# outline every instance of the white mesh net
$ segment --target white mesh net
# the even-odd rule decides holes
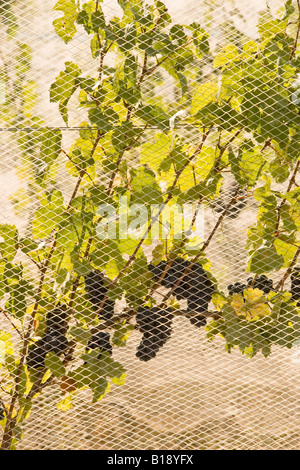
[[[299,264],[299,143],[300,1],[256,2],[172,0],[150,2],[105,0],[101,1],[0,0],[0,237],[0,435],[3,449],[181,449],[297,449],[300,445],[299,389],[300,385]]]

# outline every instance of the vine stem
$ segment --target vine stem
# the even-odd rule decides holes
[[[11,446],[12,436],[14,424],[14,418],[12,417],[19,394],[19,388],[21,377],[23,367],[27,353],[27,350],[31,335],[35,317],[41,300],[41,296],[46,274],[56,246],[56,240],[54,240],[48,255],[43,266],[41,268],[40,279],[36,295],[36,299],[30,317],[29,324],[23,338],[23,343],[20,356],[20,361],[17,368],[15,376],[15,385],[8,411],[7,417],[0,450],[9,450]],[[74,190],[67,206],[67,211],[70,207],[73,199],[76,197],[83,175],[80,175],[76,183]]]
[[[223,154],[228,147],[235,139],[240,133],[242,131],[237,131],[229,140],[225,145],[221,146],[220,143],[221,134],[220,132],[219,137],[218,146],[220,150],[220,154],[216,162],[214,168],[214,172],[218,169],[221,158]],[[167,265],[159,278],[152,288],[150,292],[146,297],[145,301],[147,301],[151,296],[155,289],[157,289],[160,285],[166,274],[172,265],[174,261],[173,259],[170,259]],[[195,222],[197,215],[197,211],[195,211],[192,222],[191,226],[193,226]],[[183,245],[186,239],[186,237],[185,236],[180,246],[184,246]],[[195,174],[193,171],[194,183],[196,186]],[[198,204],[203,200],[203,197],[200,197]],[[233,197],[233,201],[237,199],[236,197]],[[237,189],[237,193],[235,194],[238,194],[239,189]],[[223,218],[224,218],[226,214],[225,214]],[[232,201],[231,204],[233,203]]]
[[[177,172],[172,185],[168,192],[167,197],[164,203],[160,207],[157,214],[151,219],[145,232],[139,241],[134,251],[124,266],[116,277],[111,283],[111,287],[114,287],[127,269],[132,263],[136,257],[139,250],[150,232],[152,227],[157,221],[161,213],[164,209],[173,196],[173,192],[177,184],[180,177],[184,170],[201,151],[204,144],[212,128],[210,128],[207,132],[203,132],[202,139],[200,143],[189,159],[185,163],[179,171]],[[105,295],[97,312],[101,312],[107,298],[107,295]]]
[[[12,326],[17,332],[23,341],[23,337],[20,331],[12,321],[6,313],[4,309],[0,308],[0,312],[2,312],[5,317],[10,323]]]
[[[288,268],[281,279],[278,283],[274,290],[278,291],[281,287],[282,288],[286,280],[291,273],[295,265],[300,254],[300,245],[299,245],[295,254]]]
[[[298,10],[299,14],[298,21],[298,25],[295,40],[291,53],[289,59],[290,60],[292,59],[297,49],[298,42],[300,34],[300,0],[297,0]]]
[[[144,133],[148,126],[148,124],[146,124],[143,129],[141,133],[126,147],[123,150],[119,155],[116,163],[116,167],[113,171],[111,175],[107,191],[107,195],[110,196],[112,192],[113,188],[113,184],[117,173],[119,169],[123,156],[125,152],[131,150],[131,149],[135,143],[137,143],[140,138]]]
[[[173,265],[175,258],[170,258],[165,268],[161,274],[158,280],[156,281],[147,295],[144,301],[145,302],[147,302],[152,296],[152,295],[156,289],[160,286],[162,281],[172,265]],[[191,224],[191,229],[195,224],[195,222],[199,211],[198,206],[202,201],[203,200],[203,196],[201,196],[198,201],[197,203],[197,207],[193,215],[193,218]],[[182,241],[180,244],[180,248],[183,246],[187,238],[184,236]]]
[[[241,132],[241,130],[238,130],[228,141],[225,145],[221,146],[220,141],[221,137],[221,133],[219,134],[219,138],[218,147],[220,151],[220,153],[216,162],[215,167],[215,172],[219,171],[219,166],[223,155],[229,146],[238,136]]]
[[[289,192],[294,184],[295,184],[295,180],[300,164],[300,160],[298,160],[296,164],[292,175],[289,182],[286,192]],[[275,230],[275,234],[278,232],[280,221],[281,216],[280,213],[281,210],[286,201],[286,198],[284,198],[281,202],[277,209],[278,216],[277,219]]]
[[[191,260],[190,265],[186,268],[184,272],[177,281],[176,283],[164,297],[162,303],[163,305],[167,299],[172,295],[174,291],[179,285],[187,274],[189,273],[192,267],[198,260],[201,256],[204,251],[206,250],[214,236],[227,213],[230,208],[235,201],[240,188],[238,187],[235,192],[233,198],[229,202],[220,216],[205,242],[204,243],[196,256]]]
[[[14,421],[12,417],[16,402],[18,398],[21,375],[27,352],[27,348],[29,343],[35,316],[36,315],[41,298],[41,295],[45,277],[50,261],[56,245],[56,241],[54,241],[48,256],[43,267],[42,266],[40,280],[34,305],[27,330],[25,333],[22,347],[21,352],[19,365],[18,365],[15,378],[15,386],[9,408],[1,446],[0,450],[9,450],[11,445],[13,426]]]
[[[209,245],[211,241],[230,208],[235,201],[239,190],[238,187],[233,197],[229,202],[224,210],[218,219],[214,227],[197,255],[193,259],[190,264],[190,265],[184,272],[173,287],[164,297],[161,303],[162,306],[166,300],[170,297],[176,288],[188,273],[193,265],[198,261],[202,254]],[[97,326],[97,329],[104,329],[113,326],[115,322],[123,320],[125,318],[130,318],[137,313],[133,311],[131,312],[124,313],[115,316],[111,319],[106,321],[102,324]],[[202,314],[207,317],[220,318],[220,314],[217,312],[211,312],[207,311]],[[185,311],[179,310],[173,313],[179,315],[185,315],[188,313]],[[157,283],[157,287],[163,278],[162,274],[161,277]],[[171,264],[164,270],[167,271]],[[192,315],[194,312],[187,312]],[[102,308],[102,304],[100,308]]]
[[[132,309],[128,311],[124,311],[118,315],[114,315],[111,319],[104,321],[95,328],[95,331],[101,331],[114,326],[115,324],[120,322],[124,320],[128,320],[132,318],[136,315],[137,311]],[[171,312],[176,316],[185,316],[191,317],[195,316],[200,313],[195,311],[189,310],[190,311],[180,309],[176,309]],[[201,311],[201,315],[206,316],[204,317],[209,318],[218,319],[223,316],[217,311]]]

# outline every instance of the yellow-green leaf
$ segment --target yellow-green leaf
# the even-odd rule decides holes
[[[190,111],[191,115],[195,115],[197,112],[203,108],[209,103],[217,99],[217,94],[219,90],[219,85],[215,82],[206,82],[199,86],[194,95],[192,99],[191,107]]]

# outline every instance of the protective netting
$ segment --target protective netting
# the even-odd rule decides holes
[[[4,449],[16,445],[18,449],[298,449],[300,445],[299,389],[300,385],[299,267],[299,59],[300,1],[175,1],[155,2],[154,11],[143,2],[106,0],[98,2],[0,0],[0,236],[0,419]],[[148,238],[148,218],[142,219],[144,207],[167,205],[176,196],[172,214],[153,224]],[[131,225],[130,236],[114,237],[130,205],[137,204],[126,223]],[[175,236],[183,225],[179,204],[186,204],[184,218],[189,224],[183,238]],[[134,214],[140,221],[132,225]],[[108,225],[111,231],[102,238]]]

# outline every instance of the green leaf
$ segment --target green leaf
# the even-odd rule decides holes
[[[76,22],[83,25],[85,30],[89,34],[93,33],[98,33],[99,29],[105,28],[105,19],[101,8],[99,4],[96,12],[94,2],[89,2],[82,5],[82,10],[78,14]]]
[[[190,29],[193,33],[193,42],[196,47],[196,49],[198,54],[202,58],[203,55],[208,55],[210,51],[209,40],[209,36],[207,32],[203,29],[199,23],[195,22],[191,23],[193,24],[188,25],[188,29]]]
[[[18,284],[11,285],[9,288],[10,297],[6,303],[6,309],[10,314],[16,318],[21,319],[25,316],[27,307],[26,297],[33,294],[32,289],[29,283],[25,280],[21,279]]]
[[[67,44],[74,36],[76,32],[75,22],[77,17],[77,8],[75,0],[58,0],[53,9],[57,11],[61,11],[65,14],[63,16],[53,21],[53,25],[56,32],[61,39]]]
[[[59,378],[65,375],[66,374],[66,370],[59,356],[57,356],[54,352],[50,352],[46,354],[45,361],[45,366],[52,372],[55,377]]]
[[[295,232],[297,231],[297,227],[291,215],[293,212],[294,208],[288,204],[286,203],[281,206],[280,213],[281,218],[283,223],[283,227],[286,232],[290,233]]]
[[[77,274],[81,276],[85,276],[90,272],[93,270],[92,266],[89,260],[84,258],[80,259],[78,253],[76,252],[72,252],[71,255],[71,261],[73,265],[74,270]]]
[[[248,186],[251,187],[255,185],[262,170],[266,163],[259,149],[256,149],[246,141],[239,149],[239,166],[241,175],[243,180],[248,182]]]
[[[56,282],[61,285],[62,284],[64,283],[66,279],[68,274],[68,270],[63,268],[58,270],[56,278]]]
[[[32,233],[34,239],[45,239],[49,237],[54,228],[58,227],[61,221],[63,221],[63,216],[65,209],[63,203],[64,203],[62,193],[54,189],[49,195],[44,195],[41,201],[40,207],[35,213],[34,218],[32,224]]]
[[[98,10],[92,13],[91,18],[91,20],[93,31],[97,33],[99,29],[100,29],[104,28],[106,24],[105,21],[104,15],[100,6],[99,4],[98,6]]]
[[[16,17],[13,13],[13,8],[12,2],[5,1],[7,2],[1,2],[0,5],[0,13],[1,21],[6,27],[6,31],[9,36],[14,37],[17,31],[18,25],[18,21]]]
[[[67,395],[69,396],[63,398],[60,402],[57,403],[57,409],[62,411],[66,411],[72,408],[73,408],[72,398],[71,395]]]
[[[106,133],[110,131],[115,123],[119,122],[119,115],[110,107],[108,107],[103,109],[97,108],[93,108],[89,110],[88,114],[90,122],[94,125],[100,130],[104,133]]]
[[[51,129],[42,131],[41,138],[40,157],[38,161],[39,169],[38,167],[37,180],[38,182],[42,181],[44,177],[48,172],[51,166],[59,156],[61,150],[61,146],[62,134],[60,129],[56,129],[50,130]]]
[[[269,9],[268,11],[263,11],[260,16],[257,28],[262,39],[270,38],[270,37],[274,36],[278,33],[282,32],[284,33],[286,29],[288,17],[284,19],[280,20],[276,19],[274,21],[274,18]]]
[[[255,251],[251,256],[249,260],[249,271],[253,272],[256,274],[261,274],[273,271],[279,270],[284,264],[284,260],[283,256],[278,254],[274,245],[266,247],[262,247]]]
[[[27,374],[24,365],[22,365],[21,373],[20,375],[20,379],[18,383],[18,398],[20,402],[22,398],[26,392],[27,388]]]
[[[274,244],[275,247],[278,254],[283,256],[284,260],[284,265],[282,266],[288,268],[290,264],[296,253],[297,249],[295,245],[290,243],[289,244],[289,240],[285,241],[281,239],[275,239]]]
[[[103,269],[108,262],[109,260],[109,255],[108,253],[103,251],[103,245],[99,245],[97,244],[95,249],[90,253],[90,259],[94,266],[99,269]]]
[[[177,200],[178,204],[182,204],[189,201],[193,201],[198,200],[201,196],[207,198],[212,196],[216,193],[219,183],[222,179],[222,175],[218,174],[209,178],[203,182],[197,184],[185,192],[180,194]]]
[[[162,243],[159,243],[157,246],[156,245],[152,251],[152,262],[153,264],[157,264],[163,259],[165,254],[164,251],[164,247]]]
[[[237,47],[233,44],[229,44],[222,48],[222,50],[215,57],[213,64],[213,67],[218,68],[218,67],[222,67],[239,59],[239,52]]]
[[[282,162],[279,158],[275,158],[271,163],[269,167],[270,172],[272,176],[277,183],[283,183],[289,176],[289,170],[287,165]]]
[[[75,326],[70,328],[69,333],[76,341],[80,343],[87,344],[91,337],[91,333],[89,329],[77,326]]]
[[[29,238],[21,238],[19,244],[21,251],[27,254],[29,253],[37,250],[38,244],[33,240]]]
[[[116,41],[121,52],[125,54],[126,54],[134,48],[136,44],[136,39],[137,33],[136,28],[134,23],[130,23],[132,24],[127,24],[125,28],[121,28],[118,35],[117,36]]]
[[[110,385],[108,381],[104,378],[102,376],[97,382],[93,384],[93,387],[91,387],[93,391],[93,403],[97,402],[98,401],[104,397],[108,390],[109,392],[110,388]]]
[[[83,228],[82,221],[80,217],[72,216],[66,213],[61,213],[59,216],[59,227],[58,231],[56,235],[56,239],[57,247],[61,249],[65,249],[71,251],[72,251],[75,246],[79,241],[78,236],[80,236],[82,232]]]
[[[114,259],[110,259],[106,265],[105,270],[106,268],[106,273],[108,278],[112,280],[116,278],[118,276],[119,272],[119,267],[117,261]]]
[[[140,105],[137,111],[136,110],[136,115],[150,125],[155,126],[159,129],[166,132],[170,127],[170,117],[166,113],[160,106],[156,105]]]
[[[122,255],[125,254],[129,255],[129,256],[133,254],[138,244],[138,240],[127,237],[128,238],[124,238],[120,239],[119,244],[118,242],[118,247]],[[137,255],[141,252],[139,251],[138,251]]]
[[[60,129],[50,129],[48,130],[44,130],[41,137],[41,141],[40,156],[41,160],[45,162],[47,165],[51,165],[55,161],[58,156],[60,152],[61,148],[62,133]]]
[[[17,62],[16,67],[16,71],[18,75],[23,77],[24,75],[30,71],[31,63],[31,55],[32,55],[30,47],[26,44],[20,44],[18,54],[16,58]]]
[[[131,331],[135,330],[135,326],[131,324],[127,325],[123,324],[124,325],[116,325],[115,328],[114,334],[112,340],[112,344],[117,346],[118,347],[125,347],[128,339],[130,336]]]
[[[157,133],[152,141],[152,139],[148,142],[144,144],[141,150],[141,155],[140,160],[141,164],[147,165],[155,171],[158,171],[162,162],[170,155],[170,147],[172,142],[172,138],[170,136],[163,133]]]
[[[217,157],[216,151],[213,147],[203,146],[201,152],[198,156],[195,162],[195,172],[198,177],[203,181],[209,176],[210,172],[213,168]]]
[[[85,364],[80,366],[73,372],[69,375],[77,381],[77,388],[84,388],[89,386],[93,392],[93,402],[102,398],[108,389],[108,383],[106,377],[120,377],[124,372],[124,368],[118,363],[109,357],[107,353],[102,353],[98,348],[83,355],[82,358],[85,362]]]
[[[215,82],[207,82],[200,85],[197,89],[193,95],[190,111],[191,115],[194,115],[203,108],[209,103],[216,100],[217,94],[219,90],[219,85]]]
[[[6,364],[5,365],[9,371],[13,371],[15,369],[14,348],[11,334],[5,331],[0,329],[0,365]]]
[[[60,72],[55,81],[50,88],[50,102],[59,102],[59,109],[62,117],[66,124],[68,124],[68,118],[67,105],[69,100],[79,84],[76,80],[81,72],[80,68],[75,63],[71,62],[65,62],[65,71]]]
[[[110,357],[106,355],[105,354],[103,361],[101,361],[104,367],[105,372],[107,377],[112,378],[120,378],[126,372],[125,368],[121,364]]]
[[[131,171],[132,175],[131,185],[132,189],[132,194],[130,202],[133,204],[137,203],[146,204],[161,204],[163,201],[162,193],[160,188],[157,182],[154,174],[150,168],[146,167],[141,167]]]
[[[13,260],[17,252],[18,248],[18,231],[15,225],[3,224],[0,227],[0,240],[3,239],[0,243],[0,252],[1,256],[9,261]]]

